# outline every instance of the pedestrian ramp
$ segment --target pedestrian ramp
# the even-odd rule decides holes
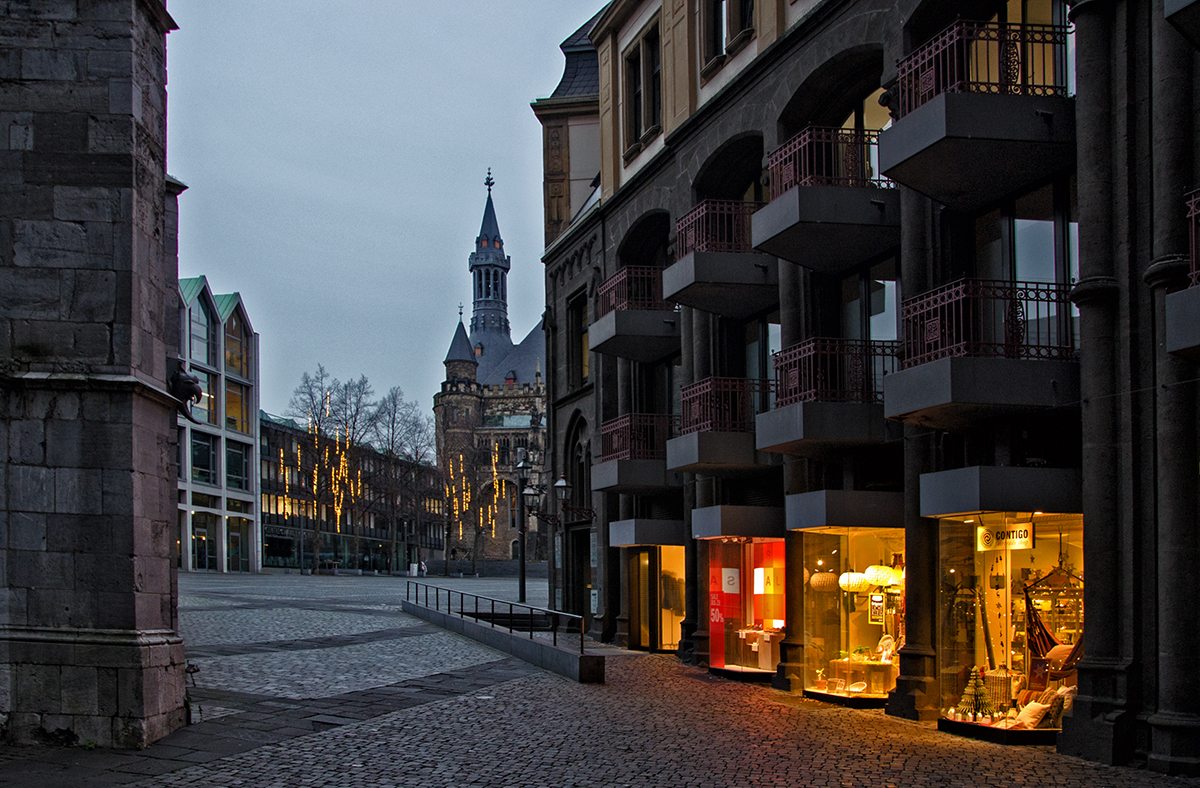
[[[485,597],[425,583],[407,581],[405,595],[401,605],[404,612],[550,671],[581,683],[603,683],[605,658],[602,653],[589,653],[583,631],[583,620],[580,616],[514,602]]]

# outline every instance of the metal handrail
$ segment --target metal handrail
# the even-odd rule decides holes
[[[754,379],[723,377],[710,377],[681,389],[681,406],[680,435],[686,435],[695,432],[753,432],[755,428],[755,415],[769,409],[769,400],[775,389],[775,379]]]
[[[494,630],[497,603],[508,606],[509,634],[514,632],[513,624],[515,620],[514,607],[528,611],[530,640],[534,640],[534,617],[536,612],[549,616],[551,620],[552,643],[556,648],[559,623],[560,618],[568,624],[564,631],[570,632],[569,622],[575,621],[579,623],[580,646],[580,654],[584,655],[584,620],[582,616],[506,600],[502,600],[464,592],[435,585],[408,580],[406,584],[405,600],[429,609],[429,589],[435,589],[433,610],[441,612],[441,592],[446,591],[446,613],[451,616],[455,612],[452,605],[454,594],[458,594],[459,602],[457,614],[461,620],[467,617],[465,601],[468,597],[473,600],[474,608],[473,618],[478,622],[479,618],[479,601],[491,602],[489,624]],[[422,602],[422,588],[424,592],[424,601]]]
[[[660,460],[666,457],[666,441],[678,432],[679,415],[633,413],[626,414],[602,424],[601,431],[601,462],[616,460]]]
[[[1006,24],[961,20],[954,23],[897,64],[898,117],[903,116],[942,93],[981,93],[1036,96],[1066,96],[1068,92],[1067,43],[1073,27],[1060,25]]]
[[[730,200],[717,200],[709,199],[702,202],[677,221],[677,258],[682,258],[693,252],[718,252],[741,253],[753,251],[750,216],[761,207],[761,203]]]
[[[896,184],[878,173],[877,130],[862,130],[809,126],[770,154],[768,161],[772,201],[796,186],[825,185],[884,188],[894,188]]]
[[[601,317],[613,311],[624,310],[668,311],[678,310],[678,305],[663,298],[662,269],[650,266],[627,266],[622,268],[599,287],[597,303],[597,316]]]
[[[1190,286],[1200,285],[1200,188],[1187,194],[1187,214],[1190,236]]]
[[[774,354],[776,395],[775,408],[802,402],[826,402],[883,404],[883,377],[899,369],[898,357],[901,343],[897,341],[870,341],[820,337],[810,339]]]

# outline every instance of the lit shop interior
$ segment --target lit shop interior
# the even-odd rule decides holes
[[[1076,664],[1083,654],[1083,524],[1081,515],[1034,512],[987,512],[940,518],[940,556],[939,625],[942,717],[939,728],[974,736],[984,733],[980,728],[993,729],[982,737],[1013,743],[1051,743],[1065,713],[1070,710],[1076,687]]]
[[[628,551],[630,648],[657,651],[674,651],[678,648],[680,629],[685,613],[685,551],[683,546],[663,545],[632,548]]]
[[[710,669],[745,674],[761,674],[760,678],[769,678],[780,661],[780,646],[785,633],[785,541],[781,538],[722,537],[709,540],[710,601],[709,610],[710,648]]]
[[[803,531],[805,628],[805,695],[861,707],[882,707],[895,684],[899,668],[896,653],[904,643],[904,528],[848,527],[811,528]]]

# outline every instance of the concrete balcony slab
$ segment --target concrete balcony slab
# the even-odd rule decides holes
[[[884,414],[886,418],[937,429],[958,429],[1009,415],[1077,404],[1080,398],[1078,361],[1069,360],[1023,360],[989,357],[952,357],[938,360],[884,376]]]
[[[1200,48],[1200,0],[1164,0],[1164,17],[1197,48]]]
[[[785,500],[786,524],[787,530],[802,530],[814,528],[867,526],[904,528],[904,492],[891,492],[848,490],[819,490],[807,493],[788,495]]]
[[[830,448],[885,443],[902,439],[902,426],[884,419],[884,405],[873,404],[820,402],[798,402],[760,414],[756,418],[756,448],[761,451],[796,456],[810,456]]]
[[[898,190],[855,186],[808,185],[794,187],[752,215],[752,244],[758,250],[823,273],[842,272],[900,243],[900,199]]]
[[[879,168],[890,179],[911,188],[955,210],[967,212],[982,208],[1075,164],[1075,99],[1053,96],[998,95],[978,93],[942,93],[901,118],[879,135]]]
[[[1168,294],[1166,300],[1166,346],[1168,351],[1200,364],[1200,286],[1195,286],[1184,290]]]
[[[770,456],[756,451],[754,434],[747,432],[694,432],[667,441],[666,447],[667,451],[666,468],[673,471],[717,475],[734,475],[761,470],[770,464]]]
[[[785,536],[785,511],[783,507],[770,507],[720,505],[695,509],[692,513],[692,537],[698,539],[728,537],[772,538]]]
[[[689,537],[683,520],[660,520],[636,518],[628,520],[614,521],[609,524],[609,547],[651,546],[656,545],[685,545]]]
[[[642,362],[652,362],[678,352],[680,348],[679,314],[675,311],[657,310],[615,310],[604,315],[589,327],[588,337],[590,350]]]
[[[770,255],[753,252],[738,253],[722,252],[691,252],[663,271],[663,297],[668,300],[722,316],[741,319],[771,308],[778,303],[778,260]]]
[[[982,466],[963,468],[920,475],[920,512],[922,517],[935,517],[989,511],[1067,513],[1082,512],[1082,472],[1075,469]]]
[[[593,492],[612,492],[634,494],[655,493],[667,488],[676,488],[682,486],[683,481],[681,473],[668,470],[666,460],[640,459],[611,460],[592,465],[591,482]]]

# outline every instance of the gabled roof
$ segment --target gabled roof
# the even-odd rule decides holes
[[[235,292],[231,294],[214,295],[214,300],[216,304],[219,316],[222,322],[228,319],[237,305],[240,301],[240,294]]]
[[[182,297],[185,304],[190,304],[202,291],[207,285],[206,279],[203,275],[198,277],[188,278],[179,280],[179,286]]]
[[[478,365],[473,349],[464,326],[460,319],[448,352],[443,363],[465,361]]]

